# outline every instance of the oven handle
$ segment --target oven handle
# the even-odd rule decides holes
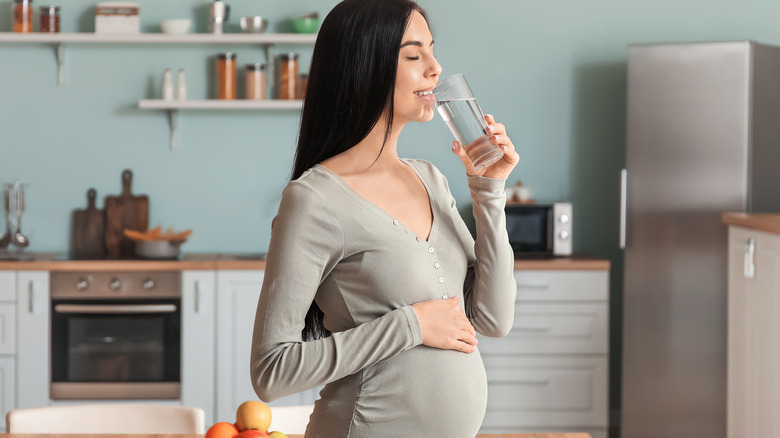
[[[54,311],[58,313],[103,314],[124,314],[131,313],[135,314],[146,313],[174,313],[177,309],[176,305],[172,304],[144,305],[89,305],[67,304],[58,304],[54,306]]]

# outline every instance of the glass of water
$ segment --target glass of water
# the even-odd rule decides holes
[[[490,137],[486,130],[487,126],[484,115],[473,94],[463,74],[457,74],[446,79],[435,87],[434,92],[436,99],[436,106],[439,113],[446,123],[457,140],[463,147],[475,170],[480,170],[493,164],[503,157],[503,153],[500,148],[489,141]]]

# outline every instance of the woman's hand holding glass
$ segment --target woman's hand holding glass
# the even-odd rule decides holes
[[[461,144],[457,141],[453,141],[452,148],[453,152],[459,157],[466,167],[466,173],[470,176],[481,176],[489,178],[502,179],[507,178],[519,161],[519,157],[511,140],[506,133],[506,128],[502,123],[497,123],[492,115],[488,114],[484,117],[488,125],[486,129],[490,137],[490,142],[498,146],[504,153],[503,157],[493,164],[480,170],[475,170],[472,163]]]
[[[449,349],[469,353],[475,352],[477,341],[475,336],[476,332],[466,316],[459,306],[459,297],[445,299],[425,301],[412,305],[419,322],[423,339],[423,345],[441,349]]]

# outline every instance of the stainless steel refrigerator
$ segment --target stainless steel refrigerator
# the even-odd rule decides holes
[[[722,211],[780,211],[780,48],[746,41],[740,42],[632,45],[628,52],[627,147],[626,167],[621,176],[621,246],[624,250],[621,438],[720,438],[726,436],[727,340],[727,229],[721,222]]]

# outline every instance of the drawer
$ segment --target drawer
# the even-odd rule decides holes
[[[517,283],[517,300],[522,301],[607,301],[609,290],[609,271],[515,271],[514,275]]]
[[[15,271],[0,271],[0,301],[15,301],[16,292],[15,281]]]
[[[16,304],[6,303],[0,303],[0,354],[15,354]]]
[[[538,356],[516,357],[498,357],[484,357],[488,383],[488,399],[483,428],[493,430],[514,430],[518,428],[577,427],[608,427],[608,360],[606,356],[597,358],[579,357],[546,357]]]
[[[542,304],[523,302],[516,302],[514,325],[505,338],[491,338],[480,336],[478,345],[481,355],[501,354],[605,354],[609,353],[608,328],[608,307],[607,303],[557,304]]]

